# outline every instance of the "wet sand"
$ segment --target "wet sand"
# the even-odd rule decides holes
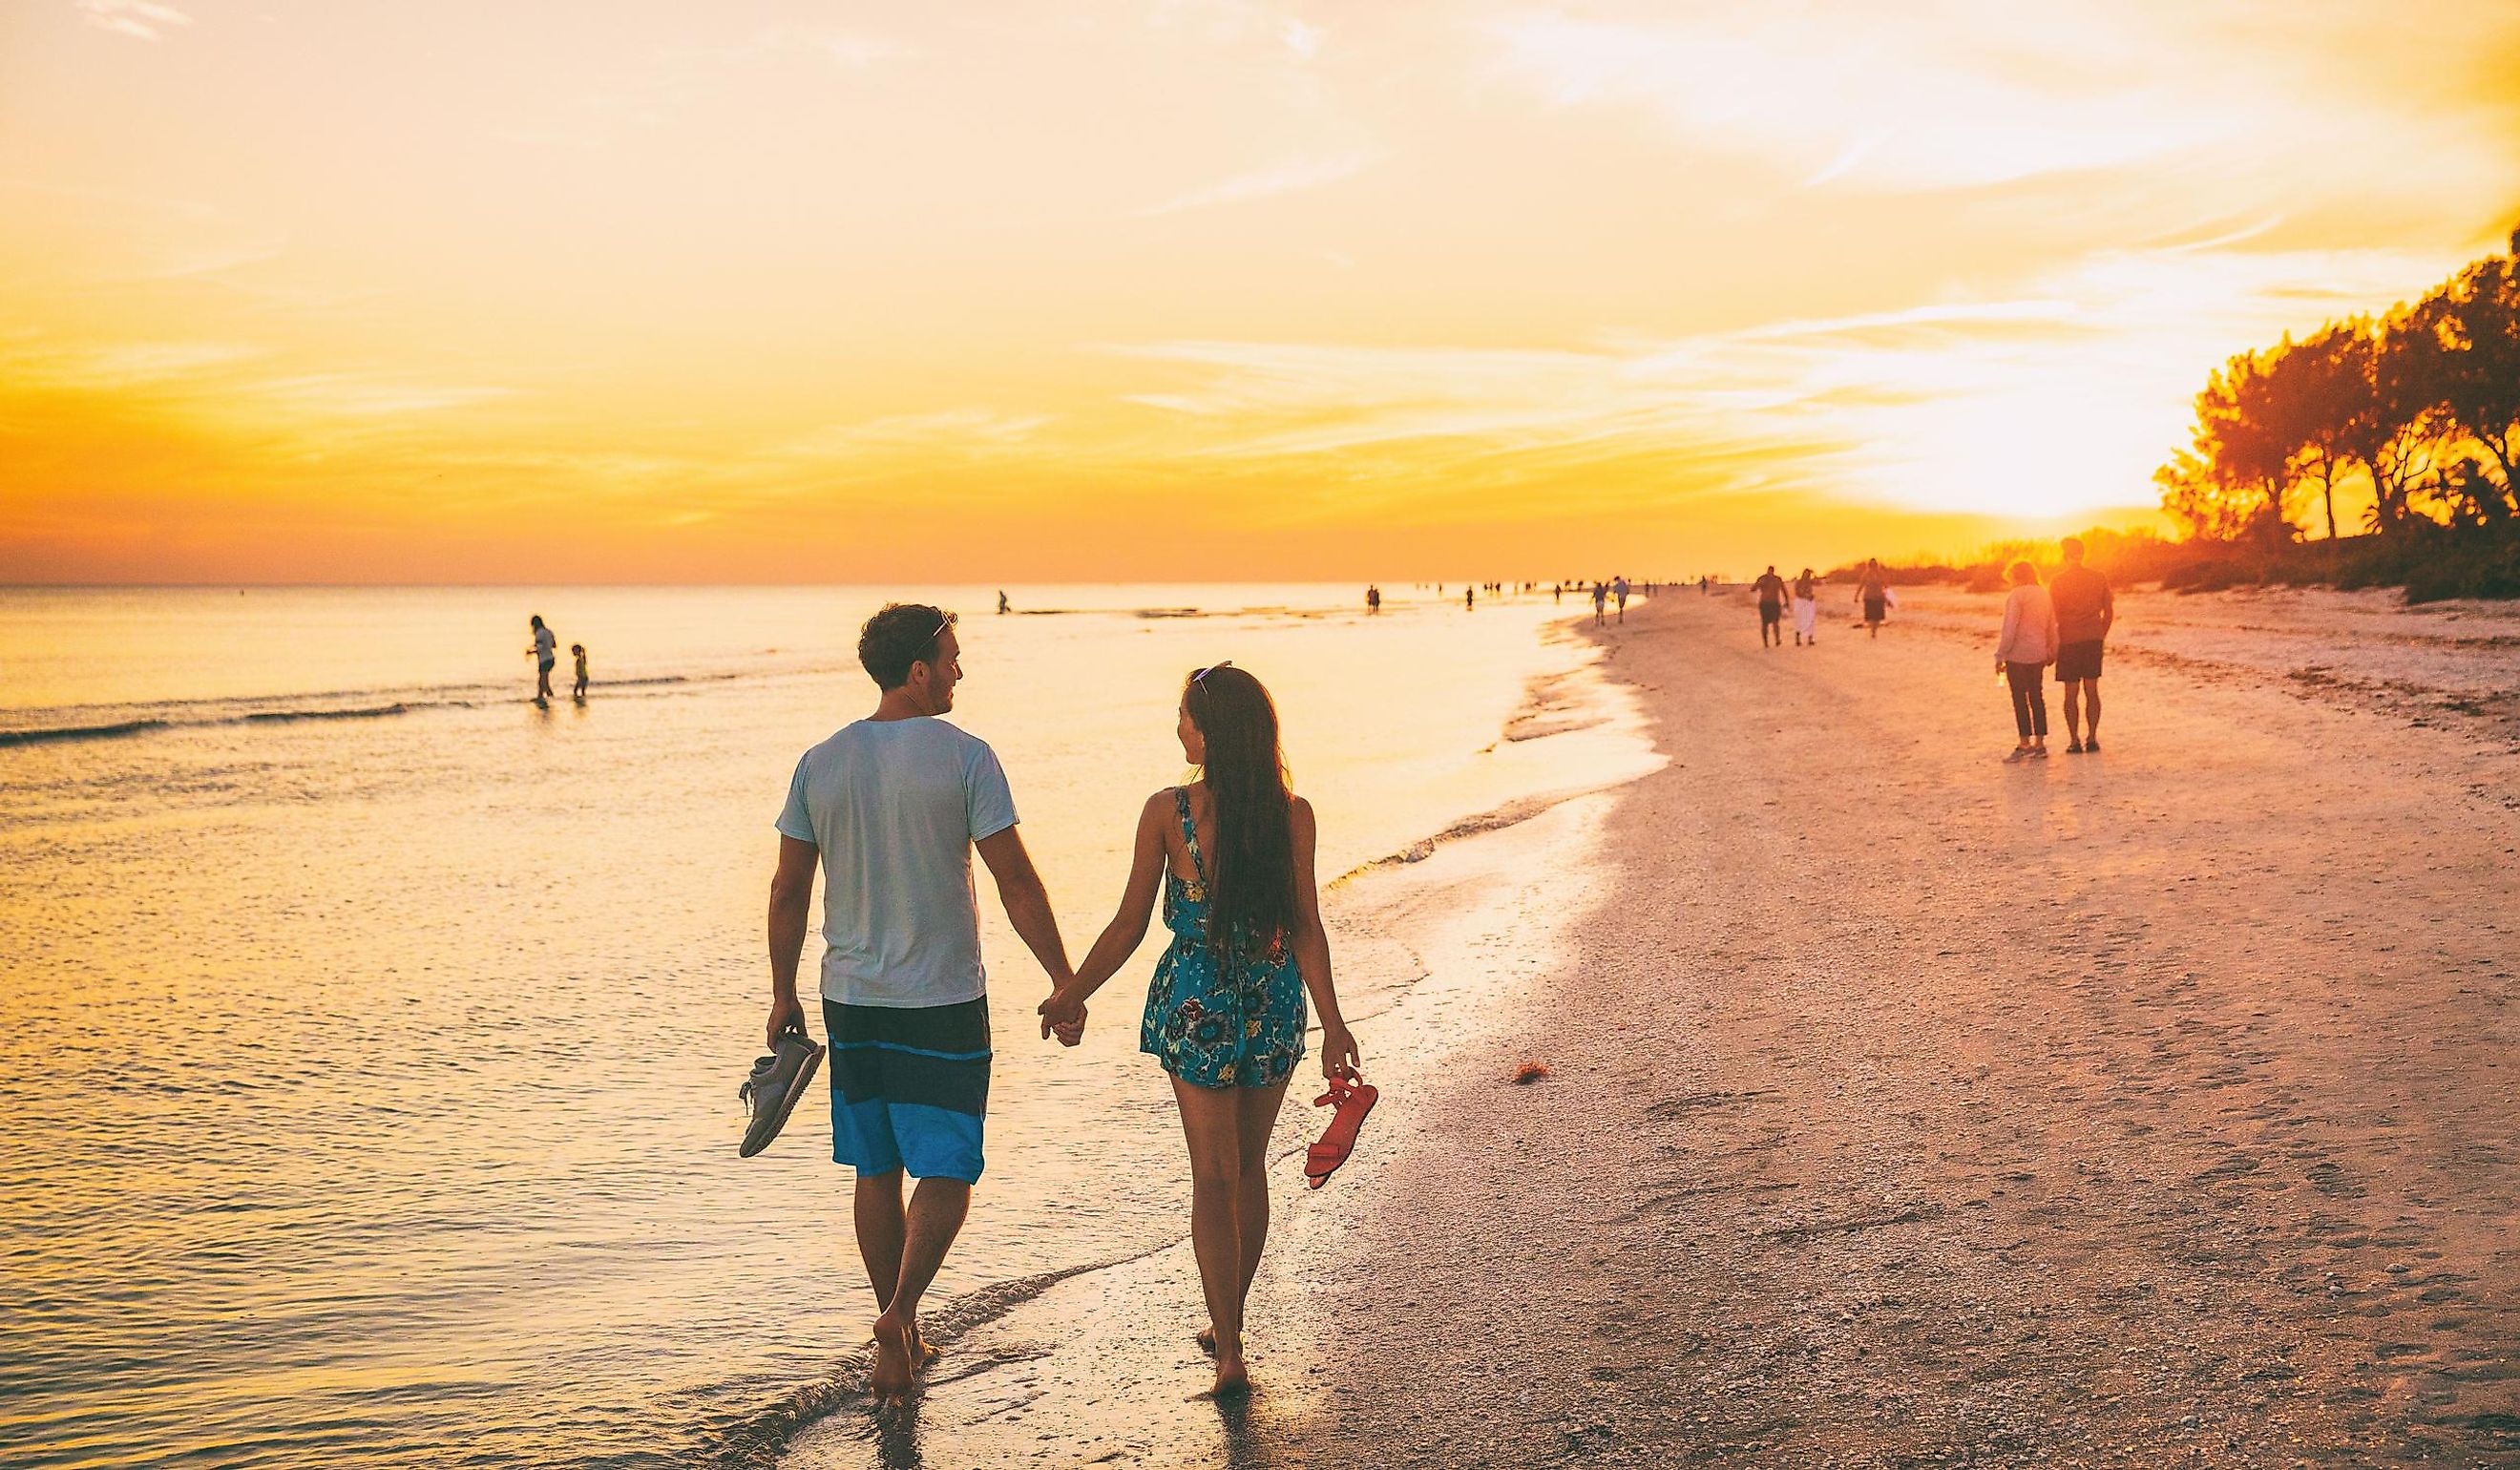
[[[1357,1030],[1389,1093],[1351,1168],[1325,1192],[1285,1199],[1252,1310],[1255,1399],[1231,1413],[1197,1402],[1195,1277],[1183,1245],[1047,1291],[958,1340],[917,1426],[878,1431],[862,1413],[836,1413],[799,1443],[795,1464],[2520,1465],[2520,1070],[2509,1004],[2520,966],[2520,750],[2494,719],[2423,717],[2344,682],[2291,679],[2266,637],[2222,627],[2210,602],[2129,598],[2100,753],[2007,769],[2009,712],[1975,601],[1915,598],[1877,642],[1827,622],[1819,648],[1763,650],[1745,602],[1681,592],[1603,631],[1613,672],[1641,690],[1666,769],[1364,878],[1333,907],[1356,946],[1400,945],[1428,977]],[[2403,624],[2350,642],[2384,668]],[[1281,1136],[1291,1148],[1314,1121],[1296,1098]],[[1532,1087],[1508,1081],[1524,1059],[1552,1068]]]

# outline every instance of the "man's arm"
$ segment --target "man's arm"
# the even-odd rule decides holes
[[[992,874],[1012,925],[1036,958],[1056,989],[1066,984],[1074,977],[1044,887],[1015,827],[1011,825],[976,842],[976,848]]]
[[[815,844],[782,833],[778,866],[772,882],[768,913],[767,935],[773,981],[773,1001],[767,1030],[768,1042],[775,1047],[777,1037],[786,1029],[803,1029],[804,1014],[796,993],[797,972],[809,919],[810,901],[819,852]]]

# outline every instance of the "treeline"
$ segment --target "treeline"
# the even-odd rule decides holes
[[[2216,372],[2196,400],[2192,444],[2155,473],[2164,511],[2184,532],[2183,553],[2160,552],[2164,585],[2229,585],[2244,581],[2326,582],[2349,586],[2402,585],[2411,601],[2446,597],[2520,597],[2520,492],[2515,492],[2514,458],[2520,451],[2520,231],[2514,231],[2510,252],[2474,261],[2419,300],[2382,315],[2330,323],[2311,336],[2237,355]],[[2325,530],[2323,539],[2304,540],[2301,523]]]

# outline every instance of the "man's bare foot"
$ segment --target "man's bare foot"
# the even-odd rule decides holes
[[[915,1386],[914,1372],[916,1328],[888,1311],[875,1323],[874,1334],[877,1350],[877,1360],[870,1382],[870,1392],[880,1405],[906,1401]]]
[[[1216,1351],[1216,1337],[1213,1325],[1200,1327],[1194,1335],[1194,1339],[1202,1352],[1208,1356],[1213,1357]]]

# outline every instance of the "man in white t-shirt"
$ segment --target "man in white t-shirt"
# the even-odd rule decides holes
[[[771,893],[768,933],[774,991],[768,1035],[804,1028],[795,985],[817,867],[824,875],[826,947],[819,985],[830,1048],[834,1161],[856,1167],[855,1221],[859,1248],[879,1307],[873,1390],[879,1401],[905,1397],[924,1355],[916,1311],[962,1225],[983,1164],[982,1136],[992,1054],[971,854],[975,847],[992,873],[1010,920],[1058,989],[1072,976],[1045,891],[1022,844],[1006,777],[988,744],[943,721],[961,674],[954,615],[924,604],[891,604],[866,622],[859,658],[882,692],[877,710],[810,749],[799,762],[780,820],[781,855]],[[905,1173],[920,1181],[905,1210],[901,1187]],[[1072,1043],[1074,1018],[1062,1017],[1061,1039]]]

